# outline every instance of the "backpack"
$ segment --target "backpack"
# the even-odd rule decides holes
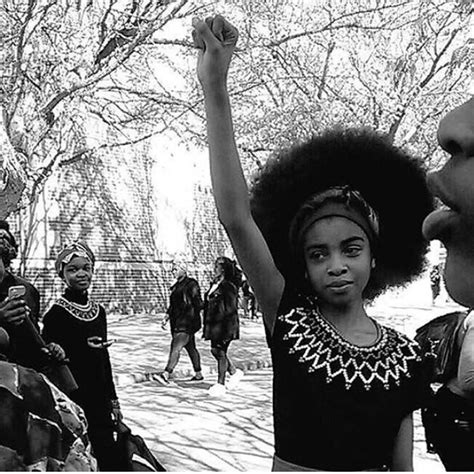
[[[453,312],[448,314],[440,316],[430,321],[416,330],[415,340],[420,346],[426,367],[424,371],[429,383],[445,383],[452,378],[456,374],[459,357],[459,351],[456,343],[459,330],[469,312]]]

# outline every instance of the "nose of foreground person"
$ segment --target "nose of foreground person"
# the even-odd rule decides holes
[[[438,131],[438,140],[441,147],[446,151],[453,156],[468,157],[474,157],[474,97],[469,100],[446,115],[440,123]]]

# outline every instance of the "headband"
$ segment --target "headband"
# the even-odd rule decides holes
[[[298,249],[304,236],[308,230],[316,221],[329,217],[343,217],[352,221],[364,230],[371,244],[375,243],[379,235],[379,223],[377,214],[374,210],[365,200],[359,192],[351,189],[347,186],[342,187],[331,187],[310,197],[301,207],[293,219],[290,228],[290,241],[294,250]]]

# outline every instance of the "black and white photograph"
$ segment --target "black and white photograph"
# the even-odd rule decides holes
[[[474,227],[474,6],[469,0],[0,0],[0,471],[349,472],[359,471],[474,472]]]

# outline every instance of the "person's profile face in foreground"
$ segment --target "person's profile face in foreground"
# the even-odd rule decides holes
[[[433,193],[443,202],[442,208],[430,214],[425,220],[423,226],[423,232],[426,238],[430,240],[437,239],[442,241],[447,250],[447,257],[444,275],[447,289],[452,298],[464,306],[474,307],[474,97],[465,103],[448,113],[440,123],[438,131],[438,140],[442,148],[451,155],[448,161],[440,171],[431,173],[428,177],[428,184]]]

